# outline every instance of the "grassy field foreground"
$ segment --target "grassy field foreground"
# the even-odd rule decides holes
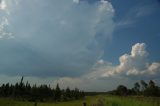
[[[67,102],[51,103],[38,103],[37,106],[82,106],[83,102],[86,102],[87,104],[87,106],[160,106],[160,98],[153,98],[137,97],[124,97],[108,96],[93,96],[91,97],[87,97],[83,100],[71,101]],[[32,102],[25,102],[17,101],[10,99],[4,98],[0,98],[0,106],[34,106],[36,105]]]

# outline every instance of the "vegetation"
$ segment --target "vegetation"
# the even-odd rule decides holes
[[[23,81],[23,77],[22,77],[20,82],[13,85],[8,83],[6,84],[2,84],[2,86],[0,88],[0,96],[1,98],[6,97],[22,100],[33,101],[42,101],[40,102],[47,101],[56,101],[54,102],[63,101],[75,100],[80,99],[85,97],[84,92],[76,88],[75,90],[70,90],[70,88],[64,89],[61,90],[58,84],[57,85],[55,89],[50,87],[51,86],[43,85],[37,86],[36,84],[32,86],[27,82],[26,85]]]
[[[57,84],[55,88],[51,88],[50,86],[44,85],[37,86],[36,84],[32,86],[27,82],[25,84],[23,81],[23,77],[22,77],[20,82],[13,85],[8,83],[6,84],[2,84],[0,87],[0,106],[81,106],[86,103],[86,106],[160,106],[160,87],[157,86],[154,81],[150,80],[147,84],[146,82],[142,80],[139,82],[135,83],[133,88],[129,89],[125,86],[123,85],[119,85],[116,90],[115,90],[108,92],[83,92],[76,88],[72,91],[69,87],[65,89],[60,89],[59,85]],[[84,96],[86,95],[91,95],[89,96]]]
[[[132,95],[136,96],[134,95],[141,96],[147,96],[156,97],[160,97],[160,87],[156,85],[154,81],[150,80],[149,83],[144,82],[146,81],[141,80],[140,83],[138,82],[135,83],[133,88],[132,89],[128,89],[127,87],[123,85],[119,85],[116,90],[115,90],[108,92],[110,94],[122,96]]]
[[[83,106],[81,105],[85,102],[87,105],[88,106],[160,106],[160,100],[159,98],[143,97],[135,97],[131,96],[130,98],[130,96],[124,97],[104,95],[99,95],[101,96],[89,96],[85,97],[85,99],[76,100],[72,101],[60,102],[39,102],[38,101],[37,106]],[[1,98],[0,101],[0,106],[35,106],[35,104],[34,102],[22,101],[18,101],[10,99],[5,98]]]

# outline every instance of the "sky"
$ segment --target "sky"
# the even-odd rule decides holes
[[[0,0],[0,84],[9,82],[14,83],[20,80],[21,76],[25,77],[24,81],[28,81],[32,84],[49,84],[54,87],[58,82],[62,89],[68,87],[73,88],[77,87],[86,91],[106,91],[114,89],[120,84],[123,84],[131,88],[135,81],[143,80],[147,81],[151,79],[160,84],[160,27],[160,0]]]

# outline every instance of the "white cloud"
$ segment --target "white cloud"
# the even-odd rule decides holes
[[[144,43],[138,43],[133,46],[132,47],[131,54],[126,54],[122,55],[119,59],[120,64],[116,66],[112,66],[111,70],[108,71],[108,68],[106,68],[106,72],[103,75],[103,77],[107,77],[117,75],[115,76],[120,75],[125,76],[125,75],[129,76],[134,75],[152,75],[159,72],[160,70],[160,63],[156,63],[154,62],[150,64],[148,61],[147,55],[148,57],[148,52],[146,50],[146,44]],[[100,71],[102,70],[97,70]]]
[[[138,56],[139,58],[139,56],[142,57],[146,57],[148,53],[147,52],[145,49],[146,49],[146,47],[145,43],[138,43],[133,46],[132,47],[131,56],[134,57]]]
[[[160,71],[160,63],[157,63],[155,62],[150,65],[148,67],[147,73],[148,73],[152,75],[158,74]]]
[[[134,83],[134,79],[138,80],[139,78],[142,79],[147,79],[153,78],[157,79],[157,75],[159,75],[160,71],[160,63],[156,62],[150,63],[147,61],[148,56],[148,52],[146,50],[146,44],[144,43],[136,43],[136,44],[132,46],[131,54],[125,54],[121,56],[120,56],[119,60],[120,64],[115,66],[111,63],[104,61],[106,60],[101,59],[94,65],[91,72],[87,74],[77,78],[69,78],[71,77],[57,79],[55,83],[57,83],[57,82],[64,86],[70,85],[69,86],[79,87],[83,89],[89,88],[91,90],[93,85],[94,87],[95,85],[94,89],[99,88],[97,89],[102,90],[101,88],[103,87],[109,89],[111,89],[106,85],[112,86],[112,89],[116,87],[118,84],[122,84],[127,83],[125,84],[129,85]]]
[[[100,1],[101,3],[99,10],[99,11],[103,12],[101,11],[106,11],[107,10],[114,13],[115,11],[111,3],[105,0],[102,0]]]
[[[5,10],[7,6],[5,1],[3,0],[1,0],[0,3],[0,10]]]

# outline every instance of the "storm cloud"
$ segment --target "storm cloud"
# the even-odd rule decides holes
[[[90,4],[88,1],[64,0],[2,0],[0,8],[0,14],[3,20],[0,20],[0,23],[4,23],[4,21],[8,22],[0,26],[0,74],[12,75],[41,76],[43,77],[48,76],[77,76],[82,75],[89,72],[89,71],[93,66],[101,57],[103,55],[104,47],[105,43],[110,39],[115,26],[113,19],[114,15],[114,9],[111,3],[103,0],[99,1],[95,1],[94,4]],[[4,1],[5,6],[5,7],[1,5]]]

